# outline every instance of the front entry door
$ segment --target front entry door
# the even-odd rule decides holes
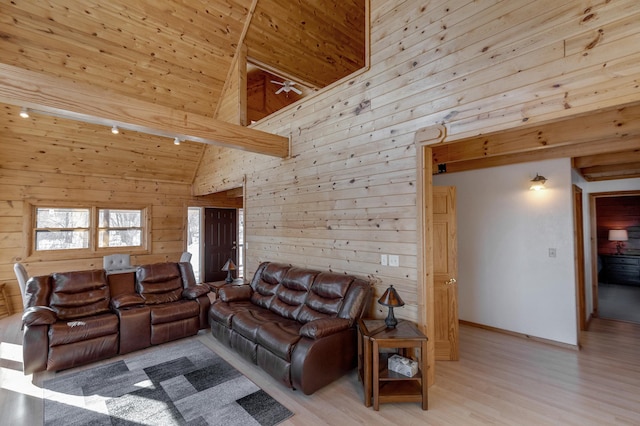
[[[205,228],[204,237],[204,282],[223,281],[227,276],[227,272],[221,270],[227,260],[232,259],[237,266],[237,230],[236,209],[228,209],[206,208],[204,223]],[[236,272],[232,276],[237,277]]]
[[[434,275],[434,290],[435,360],[459,360],[458,332],[458,294],[457,273],[457,251],[456,206],[456,194],[455,187],[445,187],[433,186],[433,253]]]

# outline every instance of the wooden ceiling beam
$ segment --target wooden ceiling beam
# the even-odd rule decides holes
[[[167,107],[102,90],[92,86],[57,77],[42,74],[5,64],[0,64],[0,102],[32,109],[37,112],[110,127],[114,125],[130,130],[170,138],[178,137],[186,140],[238,149],[266,155],[285,158],[289,153],[289,138],[235,125],[208,117]]]
[[[640,163],[636,162],[632,163],[625,163],[610,165],[589,167],[580,169],[580,172],[587,181],[598,181],[625,178],[633,178],[640,177]]]
[[[468,163],[472,160],[480,160],[498,156],[512,156],[525,153],[529,155],[533,152],[559,148],[588,142],[608,140],[625,140],[629,138],[640,136],[640,103],[634,103],[539,125],[493,133],[442,144],[432,146],[433,158],[434,165],[446,163],[448,172],[455,162],[463,162]]]
[[[597,166],[605,166],[624,163],[640,163],[640,148],[638,149],[628,150],[617,152],[613,152],[604,154],[583,156],[574,158],[573,161],[573,167],[580,169]]]
[[[446,163],[446,173],[459,172],[526,162],[539,161],[558,158],[569,158],[581,156],[600,155],[612,152],[627,150],[640,150],[640,136],[622,138],[606,139],[547,148],[542,150],[535,150],[519,153],[503,155],[450,163]],[[434,173],[437,173],[437,167],[434,165]]]

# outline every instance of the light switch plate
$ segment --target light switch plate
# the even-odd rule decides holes
[[[389,266],[398,267],[399,265],[399,256],[397,255],[389,255]]]
[[[382,254],[380,257],[380,262],[382,266],[387,266],[388,264],[388,258],[386,254]]]

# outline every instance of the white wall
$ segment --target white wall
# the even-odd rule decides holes
[[[571,167],[569,158],[434,176],[434,185],[457,186],[459,316],[462,320],[570,344],[577,345],[576,320],[572,198],[571,193]],[[528,190],[529,181],[538,173],[548,178],[547,190],[538,192]],[[556,258],[549,257],[549,248],[556,248]]]

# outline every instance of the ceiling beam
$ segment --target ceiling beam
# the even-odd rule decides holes
[[[584,168],[598,166],[604,166],[625,163],[640,163],[640,148],[633,149],[628,145],[624,147],[628,150],[618,152],[614,152],[597,155],[583,155],[573,159],[573,167],[581,169]]]
[[[519,153],[496,156],[491,157],[446,163],[446,172],[448,173],[465,171],[521,163],[546,160],[560,158],[570,158],[582,156],[597,156],[611,152],[627,150],[640,150],[640,136],[620,139],[605,139],[589,142],[577,143],[570,145],[566,145],[539,150],[535,150]],[[437,173],[437,167],[435,167],[434,173]]]
[[[598,145],[605,141],[609,144],[619,141],[626,143],[630,140],[640,137],[640,103],[633,103],[543,124],[493,133],[432,146],[433,164],[447,164],[447,172],[466,170],[473,164],[488,164],[487,159],[498,157],[511,160],[511,163],[566,156],[578,156],[586,153],[570,148],[576,145],[594,142]],[[632,148],[628,146],[619,146],[593,153],[619,151]],[[468,165],[459,169],[455,163],[464,163]],[[543,151],[555,150],[544,154],[534,154],[538,151]],[[525,156],[522,160],[518,160],[520,154]],[[554,157],[548,156],[555,151]],[[508,164],[501,161],[498,165]],[[569,147],[565,152],[562,147]],[[571,155],[564,154],[571,151]]]
[[[124,129],[170,138],[178,138],[202,143],[222,146],[277,157],[287,157],[289,153],[289,138],[220,121],[212,118],[147,102],[110,92],[62,78],[46,75],[0,63],[0,102],[32,109],[37,112],[110,127],[116,125]]]

